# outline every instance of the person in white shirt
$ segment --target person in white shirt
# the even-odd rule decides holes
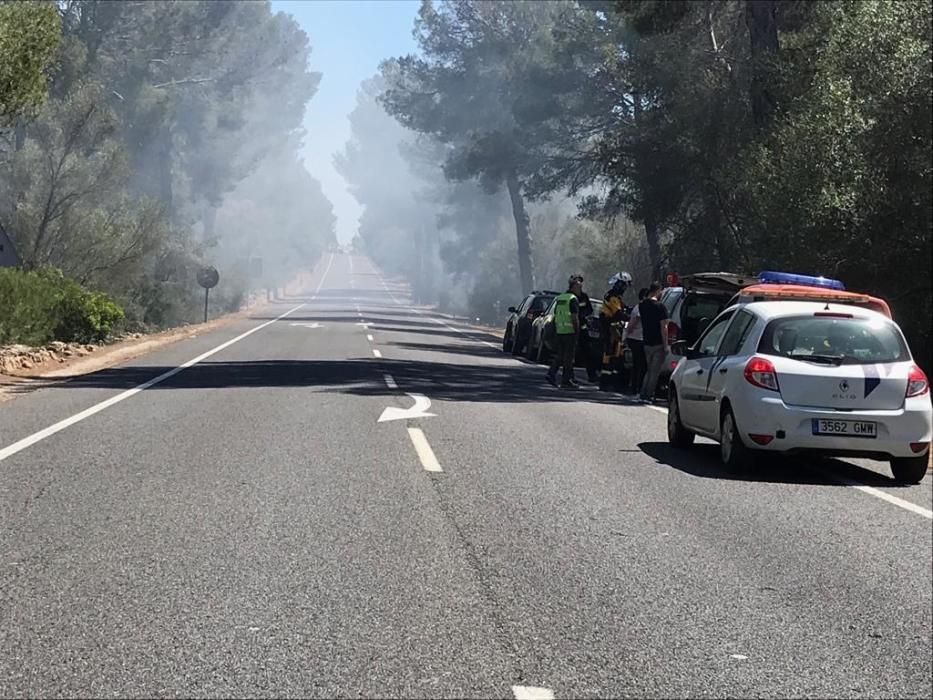
[[[627,384],[628,392],[632,394],[639,393],[646,370],[646,360],[644,352],[643,331],[639,311],[639,306],[637,303],[632,310],[629,320],[623,335],[624,344],[631,349],[633,364]],[[641,288],[638,293],[638,303],[642,302],[647,294],[647,288]]]

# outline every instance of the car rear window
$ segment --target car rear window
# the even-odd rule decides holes
[[[705,325],[700,322],[705,319],[707,324],[718,316],[730,299],[730,294],[691,293],[687,295],[682,320],[683,324],[682,337],[690,343],[694,342],[705,329]]]
[[[759,353],[787,357],[800,360],[832,364],[869,364],[905,361],[910,359],[909,352],[901,334],[894,324],[886,321],[826,316],[801,316],[775,319],[766,326],[759,345]]]
[[[669,288],[661,297],[659,301],[664,305],[669,317],[672,315],[674,307],[677,301],[683,293],[682,288]]]

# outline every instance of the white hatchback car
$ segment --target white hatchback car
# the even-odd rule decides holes
[[[889,460],[894,477],[901,482],[918,483],[927,471],[933,422],[929,382],[912,357],[898,325],[882,314],[854,306],[810,302],[766,301],[732,306],[718,315],[692,347],[678,342],[673,349],[681,357],[671,378],[668,433],[671,444],[686,448],[698,434],[720,441],[722,459],[728,469],[740,469],[750,462],[757,450],[775,453],[805,452]]]

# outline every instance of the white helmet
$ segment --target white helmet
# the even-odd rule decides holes
[[[628,285],[632,283],[632,277],[629,273],[624,271],[620,271],[612,275],[608,280],[608,284],[610,287],[614,286],[619,282],[623,282]]]

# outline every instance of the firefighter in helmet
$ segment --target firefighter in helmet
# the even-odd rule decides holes
[[[604,390],[611,390],[619,387],[623,377],[623,355],[622,332],[628,317],[628,311],[622,297],[632,282],[632,276],[627,272],[621,271],[612,275],[608,280],[609,290],[606,292],[600,314],[600,326],[603,349],[600,388]]]

